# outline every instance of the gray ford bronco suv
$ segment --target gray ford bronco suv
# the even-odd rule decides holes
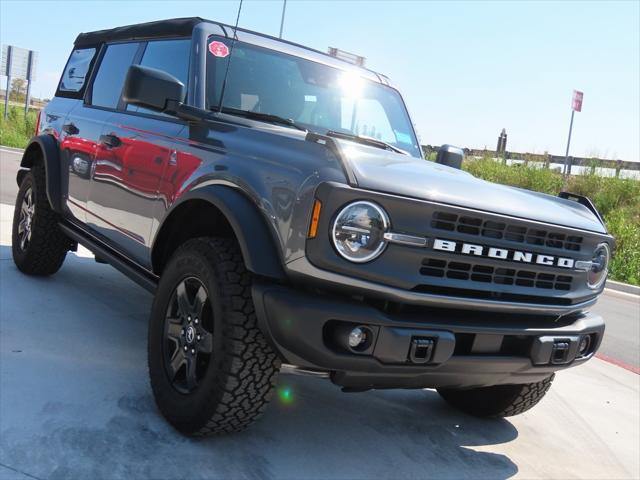
[[[159,409],[180,432],[199,435],[238,431],[252,423],[266,408],[282,363],[299,371],[327,376],[346,391],[388,388],[435,388],[449,404],[478,416],[506,416],[521,413],[542,400],[557,370],[581,364],[593,356],[603,339],[604,319],[588,311],[604,288],[613,240],[589,199],[565,193],[555,197],[486,182],[460,170],[462,151],[445,145],[434,162],[425,161],[402,96],[385,76],[299,45],[199,18],[182,18],[79,34],[54,97],[40,116],[36,133],[22,157],[13,228],[13,259],[26,275],[51,275],[61,267],[67,253],[80,244],[155,294],[149,322],[148,362],[151,385]]]

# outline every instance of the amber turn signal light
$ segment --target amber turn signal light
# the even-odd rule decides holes
[[[312,217],[309,230],[309,238],[315,238],[317,234],[318,227],[321,209],[322,205],[320,201],[316,199],[314,203],[313,211],[312,213]]]

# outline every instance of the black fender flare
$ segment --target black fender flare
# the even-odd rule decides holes
[[[260,211],[256,203],[238,189],[225,185],[215,184],[195,188],[181,196],[179,200],[175,202],[167,213],[165,219],[170,218],[173,211],[185,202],[192,200],[203,200],[210,203],[219,210],[229,223],[238,241],[247,269],[258,275],[282,281],[287,280],[282,264],[281,250],[278,246],[275,233],[270,228],[264,215]],[[155,237],[152,252],[156,249],[156,241],[162,235],[163,222]]]
[[[46,189],[47,197],[51,206],[52,210],[58,213],[62,213],[62,192],[61,183],[62,179],[61,174],[62,168],[60,160],[60,154],[57,141],[52,135],[44,134],[31,138],[24,152],[20,165],[24,169],[18,171],[16,178],[18,185],[20,185],[27,169],[32,168],[39,154],[41,153],[45,169],[46,179]]]

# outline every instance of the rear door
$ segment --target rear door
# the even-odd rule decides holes
[[[47,126],[55,126],[53,129],[58,137],[63,171],[69,174],[64,176],[66,197],[66,205],[71,217],[81,222],[85,222],[90,179],[96,153],[96,148],[103,125],[112,113],[108,111],[95,111],[85,108],[82,100],[92,67],[98,54],[99,47],[78,48],[72,52],[64,71],[54,99],[47,108],[43,124]],[[61,115],[63,106],[71,107],[66,114]]]
[[[170,39],[138,43],[133,61],[110,70],[109,81],[115,92],[108,100],[116,108],[101,133],[98,149],[100,153],[97,157],[91,182],[88,205],[88,222],[104,237],[145,267],[150,265],[151,232],[160,183],[168,165],[177,161],[174,143],[185,129],[185,123],[173,117],[123,103],[121,93],[127,70],[134,63],[167,71],[187,85],[189,65],[190,39]],[[109,53],[109,49],[123,45],[108,45],[105,59]],[[95,97],[91,100],[95,103],[101,100]],[[99,82],[100,69],[95,81]]]

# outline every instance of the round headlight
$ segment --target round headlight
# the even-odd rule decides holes
[[[379,206],[373,203],[364,201],[357,201],[343,208],[337,216],[332,229],[332,239],[336,249],[340,255],[350,261],[360,263],[371,261],[381,254],[386,245],[384,234],[389,226],[389,220],[385,211]]]
[[[593,257],[591,267],[588,273],[587,283],[590,289],[597,289],[601,287],[606,279],[608,272],[608,268],[610,257],[610,251],[608,246],[606,243],[602,243],[595,249]]]

